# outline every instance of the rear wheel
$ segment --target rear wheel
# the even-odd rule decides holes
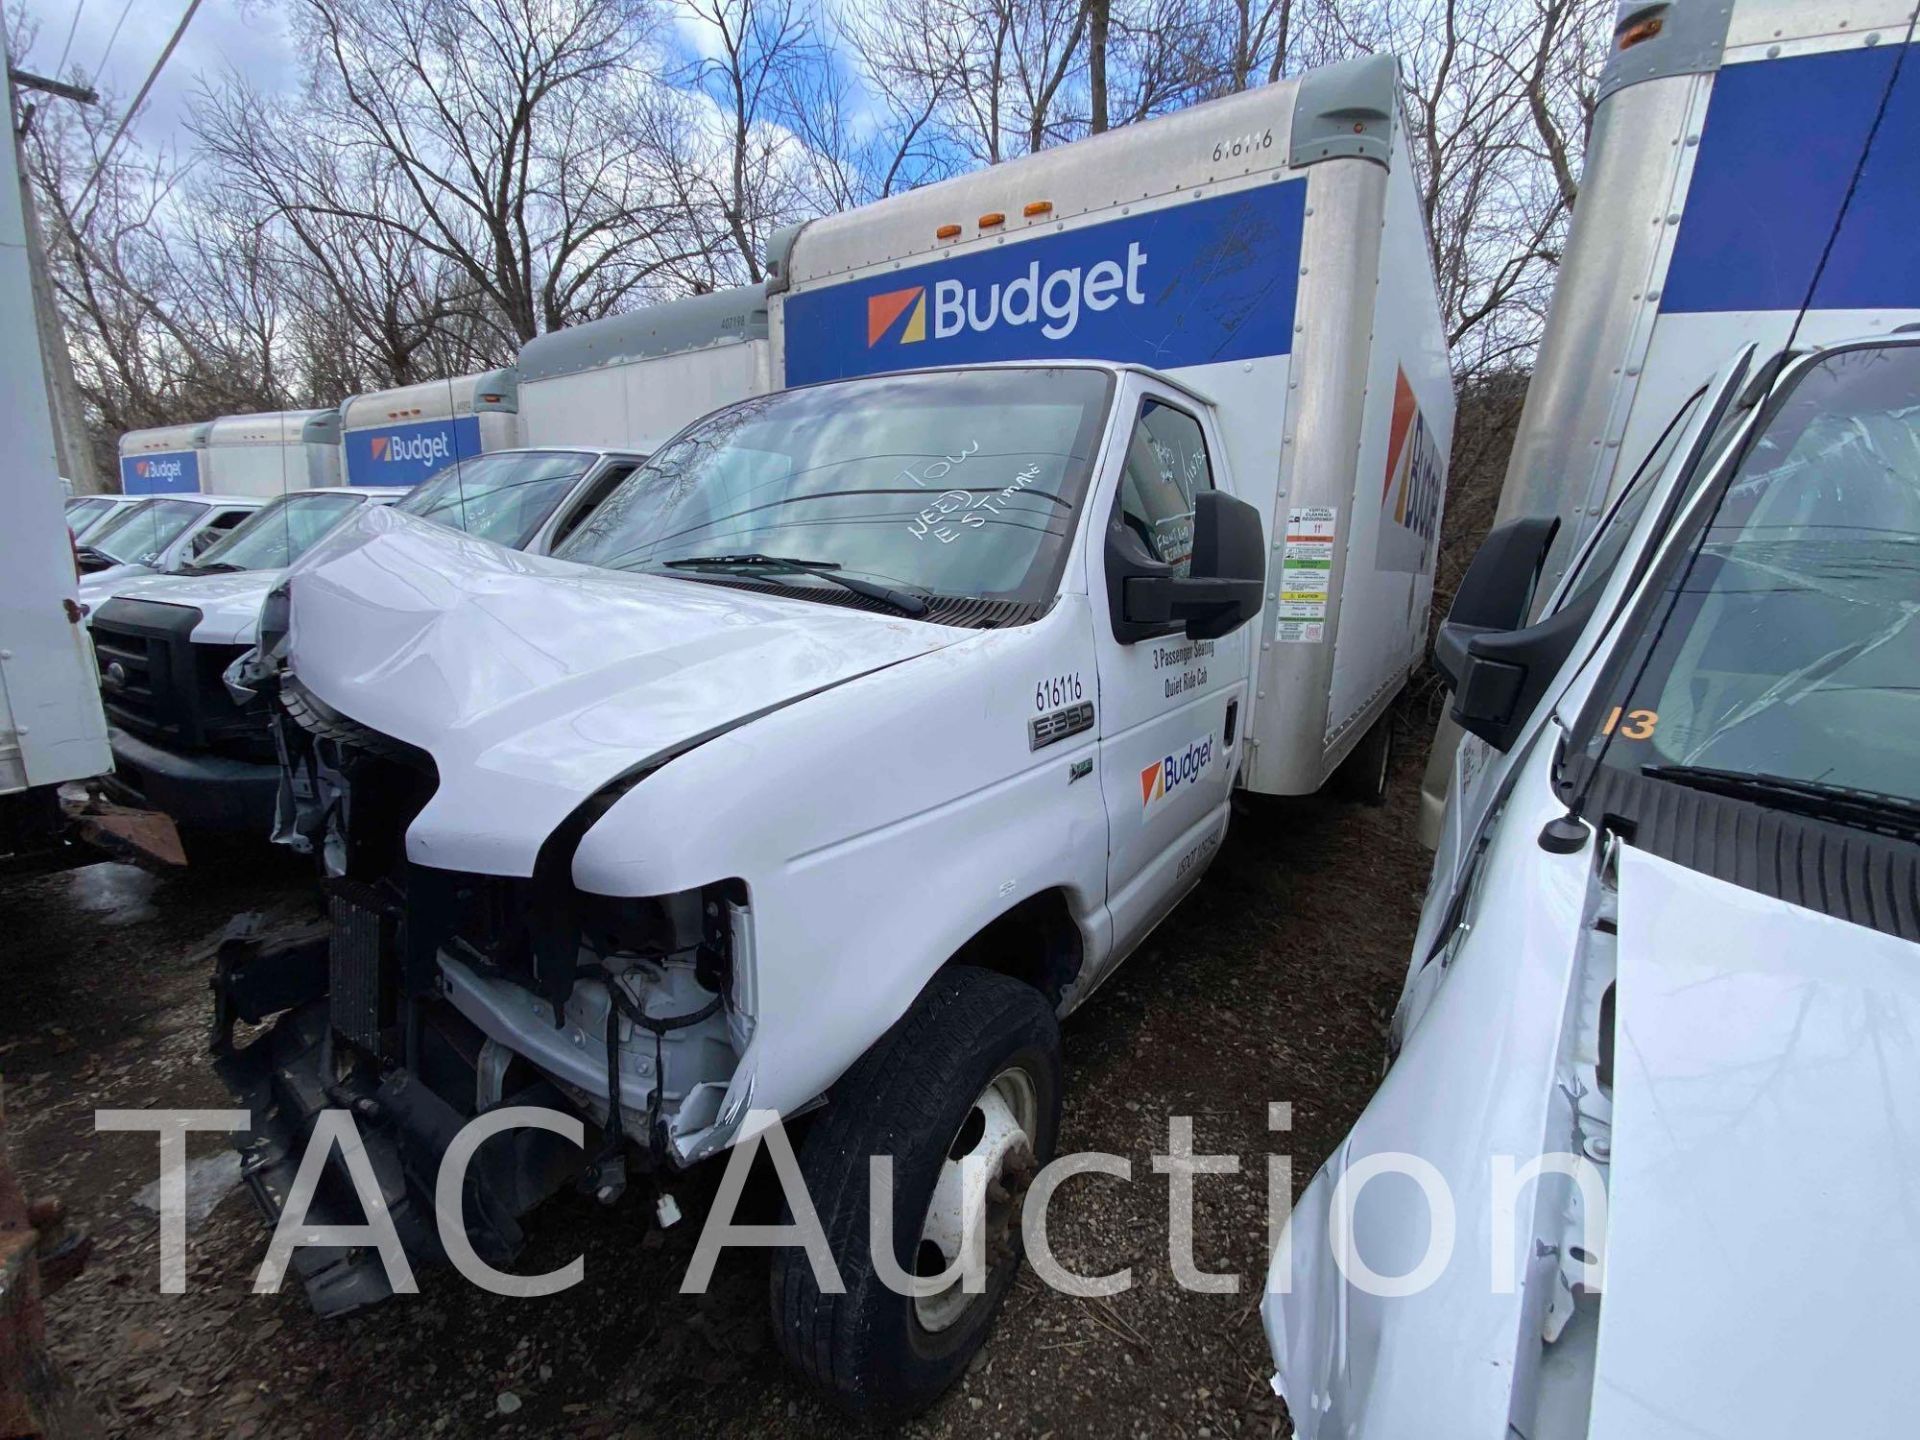
[[[900,1417],[924,1408],[960,1376],[983,1341],[1021,1262],[1020,1211],[1027,1185],[1053,1153],[1061,1106],[1062,1072],[1057,1022],[1042,996],[1017,980],[973,967],[951,967],[937,975],[904,1018],[847,1073],[801,1148],[800,1168],[846,1289],[840,1296],[821,1292],[805,1255],[798,1247],[776,1251],[772,1272],[773,1319],[783,1350],[796,1367],[850,1410],[879,1417]],[[985,1288],[970,1294],[959,1280],[925,1294],[899,1295],[877,1274],[869,1248],[869,1156],[893,1157],[892,1237],[895,1263],[909,1276],[934,1277],[952,1269],[964,1246],[978,1244],[986,1256]]]

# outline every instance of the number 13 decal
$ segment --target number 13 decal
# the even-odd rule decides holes
[[[1612,734],[1616,729],[1623,738],[1635,741],[1651,740],[1656,732],[1659,717],[1656,711],[1644,709],[1637,709],[1623,713],[1621,707],[1614,707],[1603,726],[1603,733]]]

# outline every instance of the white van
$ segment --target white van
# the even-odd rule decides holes
[[[737,400],[767,392],[773,386],[765,286],[752,286],[656,304],[645,309],[551,332],[526,343],[517,360],[520,411],[526,445],[589,445],[651,452],[694,418]]]
[[[209,491],[274,498],[293,491],[342,484],[339,410],[307,409],[220,417],[207,425],[203,483]]]
[[[827,1302],[804,1260],[775,1258],[775,1325],[788,1358],[852,1409],[894,1414],[924,1405],[966,1368],[1018,1266],[1017,1197],[1055,1140],[1063,1082],[1057,1018],[1084,1001],[1197,883],[1219,850],[1234,794],[1314,791],[1362,744],[1421,656],[1454,404],[1391,56],[1289,80],[812,223],[774,247],[770,326],[779,390],[719,409],[671,439],[547,559],[490,548],[385,510],[321,544],[263,618],[290,770],[282,822],[332,873],[334,940],[222,964],[221,1028],[296,1006],[221,1067],[256,1119],[244,1173],[269,1214],[281,1206],[318,1104],[351,1104],[406,1243],[434,1257],[433,1196],[418,1186],[464,1119],[502,1104],[558,1105],[593,1127],[585,1153],[532,1131],[472,1174],[471,1242],[492,1258],[515,1252],[525,1211],[574,1174],[604,1201],[734,1146],[760,1109],[794,1113],[825,1101],[800,1156],[849,1293]],[[901,1157],[896,1244],[908,1269],[985,1243],[992,1275],[983,1293],[948,1283],[909,1300],[879,1283],[867,1245],[866,1154]],[[304,1247],[293,1261],[323,1312],[350,1311],[388,1293],[374,1252]]]
[[[1814,5],[1787,0],[1624,2],[1620,6],[1613,53],[1600,84],[1578,205],[1506,475],[1497,519],[1555,515],[1562,521],[1542,579],[1549,592],[1630,474],[1656,445],[1679,397],[1698,389],[1741,343],[1771,354],[1786,346],[1891,332],[1920,318],[1920,192],[1910,160],[1920,149],[1920,66],[1903,45],[1913,8],[1907,0],[1861,0]],[[1422,839],[1434,844],[1457,728],[1443,721],[1423,785]],[[1874,152],[1859,164],[1871,133]]]
[[[204,460],[211,426],[210,421],[125,432],[119,442],[121,491],[126,495],[182,494],[202,490]]]
[[[1466,574],[1437,646],[1437,663],[1466,704],[1455,792],[1390,1038],[1391,1068],[1374,1100],[1301,1197],[1270,1278],[1264,1307],[1277,1375],[1301,1439],[1421,1434],[1634,1437],[1902,1434],[1920,1399],[1920,1374],[1908,1361],[1904,1303],[1920,1280],[1920,1232],[1903,1220],[1919,1155],[1907,1111],[1920,1074],[1920,671],[1920,335],[1863,338],[1774,362],[1747,346],[1691,399],[1540,606],[1535,591],[1558,521],[1534,516],[1495,528]],[[1547,1157],[1538,1183],[1502,1184]],[[1396,1295],[1366,1276],[1420,1281]]]
[[[511,367],[353,396],[340,406],[341,453],[346,482],[353,485],[412,486],[430,478],[458,460],[521,444],[517,373]]]

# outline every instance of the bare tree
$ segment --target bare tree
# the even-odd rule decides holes
[[[650,92],[644,48],[654,21],[646,0],[551,0],[537,5],[488,0],[301,0],[300,32],[313,57],[306,90],[295,105],[271,105],[240,85],[203,90],[193,118],[196,136],[228,171],[272,196],[278,213],[316,237],[341,224],[359,232],[375,226],[459,276],[481,314],[497,322],[506,351],[541,332],[617,308],[686,248],[679,211],[660,202],[632,121]],[[332,177],[364,173],[371,155],[385,192],[357,199],[326,183]]]

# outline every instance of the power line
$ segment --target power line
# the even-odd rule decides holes
[[[104,73],[106,66],[109,61],[119,34],[132,7],[133,0],[128,0],[111,32],[101,59],[95,68],[96,75]]]
[[[85,8],[85,0],[79,0],[60,56],[54,68],[56,77],[63,71],[71,50],[78,24]]]
[[[190,0],[176,27],[103,151],[93,171],[72,208],[75,215],[80,211],[94,186],[100,178],[115,149],[129,127],[132,120],[145,101],[200,5],[202,0]]]

